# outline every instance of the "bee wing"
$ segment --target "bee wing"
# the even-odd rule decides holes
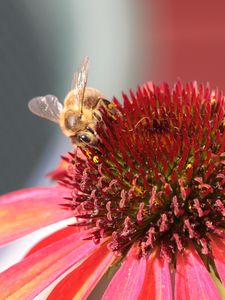
[[[83,108],[84,96],[85,90],[87,83],[88,76],[89,62],[89,58],[87,57],[85,57],[81,63],[73,77],[72,88],[74,91],[75,101],[75,105],[80,106],[80,110],[82,113]]]
[[[63,108],[62,104],[59,102],[57,97],[52,95],[47,95],[45,96],[37,97],[30,100],[28,104],[28,107],[32,113],[41,117],[57,123],[59,122],[59,117],[61,112]]]

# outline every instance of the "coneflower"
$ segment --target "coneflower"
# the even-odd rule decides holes
[[[123,105],[114,99],[115,108],[112,113],[102,110],[103,121],[97,129],[99,143],[97,148],[86,149],[81,156],[76,150],[65,157],[67,171],[56,174],[62,186],[43,189],[26,190],[3,196],[0,202],[3,213],[2,229],[3,243],[10,241],[37,228],[71,216],[75,217],[74,225],[64,229],[38,244],[22,261],[0,274],[0,299],[32,299],[57,280],[47,299],[86,299],[107,271],[118,267],[101,299],[222,299],[225,276],[225,242],[224,237],[225,193],[225,102],[222,93],[194,83],[184,86],[178,81],[172,91],[166,83],[159,87],[149,82],[128,95],[123,94]],[[25,206],[25,211],[31,213],[38,204],[39,200],[42,206],[37,212],[37,226],[34,212],[24,227],[18,222]],[[40,221],[39,213],[48,215],[48,208],[50,217]],[[29,223],[34,227],[28,231]],[[17,216],[13,210],[17,208]],[[13,234],[8,228],[13,229]]]

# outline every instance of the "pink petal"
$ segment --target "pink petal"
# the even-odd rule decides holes
[[[137,299],[143,284],[144,279],[145,275],[146,265],[146,259],[142,257],[141,259],[137,258],[137,247],[134,245],[129,252],[121,266],[117,272],[114,276],[104,294],[102,300],[110,299],[109,300],[127,299],[131,300],[132,299]]]
[[[179,300],[188,299],[203,299],[214,300],[221,299],[218,290],[215,285],[210,275],[195,249],[194,249],[193,245],[190,245],[189,249],[187,249],[184,254],[178,253],[177,257],[177,261],[175,281],[175,299]]]
[[[211,247],[214,258],[214,260],[218,273],[224,285],[225,283],[225,238],[224,234],[222,238],[214,237],[211,240]]]
[[[68,275],[56,286],[47,299],[48,300],[70,300],[75,298],[78,299],[86,299],[93,289],[116,258],[107,248],[107,244],[100,247],[88,258],[78,267]]]
[[[32,188],[10,193],[0,197],[0,220],[1,224],[0,229],[0,245],[7,243],[43,227],[68,218],[73,216],[71,211],[63,209],[59,204],[65,203],[64,197],[69,195],[69,190],[63,187],[57,186],[52,187]]]
[[[169,268],[169,264],[164,260],[158,256],[157,251],[154,251],[149,257],[147,260],[147,269],[146,267],[145,277],[142,289],[140,294],[138,298],[139,300],[143,299],[143,300],[147,299],[168,300],[172,299],[172,292],[171,277]]]
[[[25,300],[32,299],[37,295],[61,275],[80,260],[90,254],[96,247],[92,241],[84,241],[83,239],[86,235],[83,233],[75,233],[31,255],[15,265],[0,274],[0,300],[8,299],[7,296],[14,300]]]

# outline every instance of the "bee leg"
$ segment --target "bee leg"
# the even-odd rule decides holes
[[[100,110],[101,107],[104,107],[110,116],[114,116],[113,115],[115,112],[115,105],[108,100],[109,99],[102,98],[98,98],[98,100],[96,106],[92,109],[94,110],[93,114],[93,117],[98,121],[96,122],[101,122],[102,120],[102,116]]]
[[[101,107],[105,107],[108,113],[111,117],[116,113],[116,105],[108,100],[109,99],[99,98],[99,100],[96,106],[97,110],[98,109]]]
[[[102,107],[105,107],[107,110],[109,103],[110,105],[110,101],[106,99],[99,97],[95,106],[96,107],[91,108],[94,110],[99,110],[101,106]]]
[[[93,116],[97,122],[101,122],[102,120],[102,116],[100,112],[101,111],[94,111],[93,114]]]
[[[104,105],[108,107],[108,105],[112,104],[111,103],[108,99],[104,99],[102,98],[100,99],[104,104]]]

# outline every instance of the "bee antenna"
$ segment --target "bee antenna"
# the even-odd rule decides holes
[[[82,117],[83,114],[83,107],[84,99],[85,91],[85,87],[82,92],[81,106],[81,110],[80,111]]]

